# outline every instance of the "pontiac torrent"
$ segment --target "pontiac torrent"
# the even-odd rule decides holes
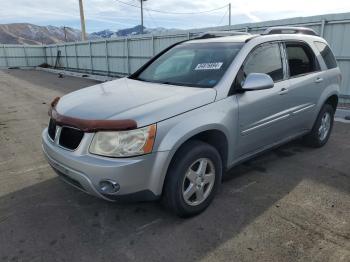
[[[51,104],[49,126],[42,133],[43,150],[50,164],[59,176],[71,185],[92,195],[111,201],[122,199],[143,201],[160,199],[175,214],[186,217],[200,213],[211,203],[220,185],[223,173],[228,169],[266,150],[300,137],[310,146],[321,147],[326,143],[331,133],[334,114],[337,106],[341,74],[331,50],[326,41],[309,28],[285,27],[268,28],[262,35],[233,32],[209,32],[198,38],[174,44],[157,55],[130,76],[83,89],[55,99]]]

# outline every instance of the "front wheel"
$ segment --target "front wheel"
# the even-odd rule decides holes
[[[222,163],[220,155],[215,148],[210,145],[200,141],[189,141],[179,149],[179,150],[175,155],[168,171],[163,192],[163,202],[166,207],[181,217],[187,217],[195,215],[207,208],[213,199],[221,181],[222,171]]]
[[[328,104],[325,104],[322,108],[310,133],[304,137],[304,140],[307,145],[314,147],[321,147],[326,144],[330,136],[333,125],[334,117],[334,110],[332,106]]]

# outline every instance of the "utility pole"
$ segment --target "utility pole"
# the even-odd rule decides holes
[[[80,17],[81,23],[81,35],[82,41],[85,41],[86,40],[86,36],[85,21],[84,15],[83,4],[82,0],[79,0]]]
[[[143,2],[148,0],[140,0],[141,8],[141,34],[143,34]]]
[[[68,27],[64,26],[63,28],[64,32],[64,37],[66,43],[67,41],[67,35],[66,28]]]
[[[231,26],[231,3],[229,3],[229,26]]]

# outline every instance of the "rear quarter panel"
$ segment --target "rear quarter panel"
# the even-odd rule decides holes
[[[310,37],[307,42],[313,50],[315,54],[320,65],[322,71],[320,77],[324,78],[324,86],[319,95],[319,98],[316,105],[316,110],[314,110],[313,121],[310,121],[309,129],[311,129],[322,107],[328,98],[334,95],[339,96],[340,91],[341,79],[341,72],[339,67],[331,69],[327,69],[327,67],[319,51],[314,42],[322,42],[329,45],[323,38],[317,37]]]
[[[331,69],[322,72],[322,76],[325,82],[325,87],[321,94],[317,104],[318,111],[316,112],[320,112],[319,111],[325,102],[330,96],[335,95],[339,96],[340,91],[341,79],[341,72],[339,68],[339,67]]]

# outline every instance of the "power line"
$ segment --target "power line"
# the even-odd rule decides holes
[[[132,0],[128,2],[126,3],[128,4],[136,2],[134,1],[136,0]]]
[[[155,27],[159,27],[153,18],[153,17],[150,12],[146,9],[146,12],[155,26]]]
[[[223,21],[223,20],[228,12],[230,10],[227,9],[221,19],[218,25],[219,27]]]
[[[193,15],[198,14],[207,13],[223,9],[228,7],[228,5],[226,5],[221,7],[209,10],[196,12],[171,12],[159,10],[147,8],[142,8],[144,9],[148,11],[156,12],[160,13],[169,14],[188,15]],[[115,1],[125,5],[131,6],[137,8],[141,8],[140,6],[134,4],[128,3],[118,0],[113,0]]]

